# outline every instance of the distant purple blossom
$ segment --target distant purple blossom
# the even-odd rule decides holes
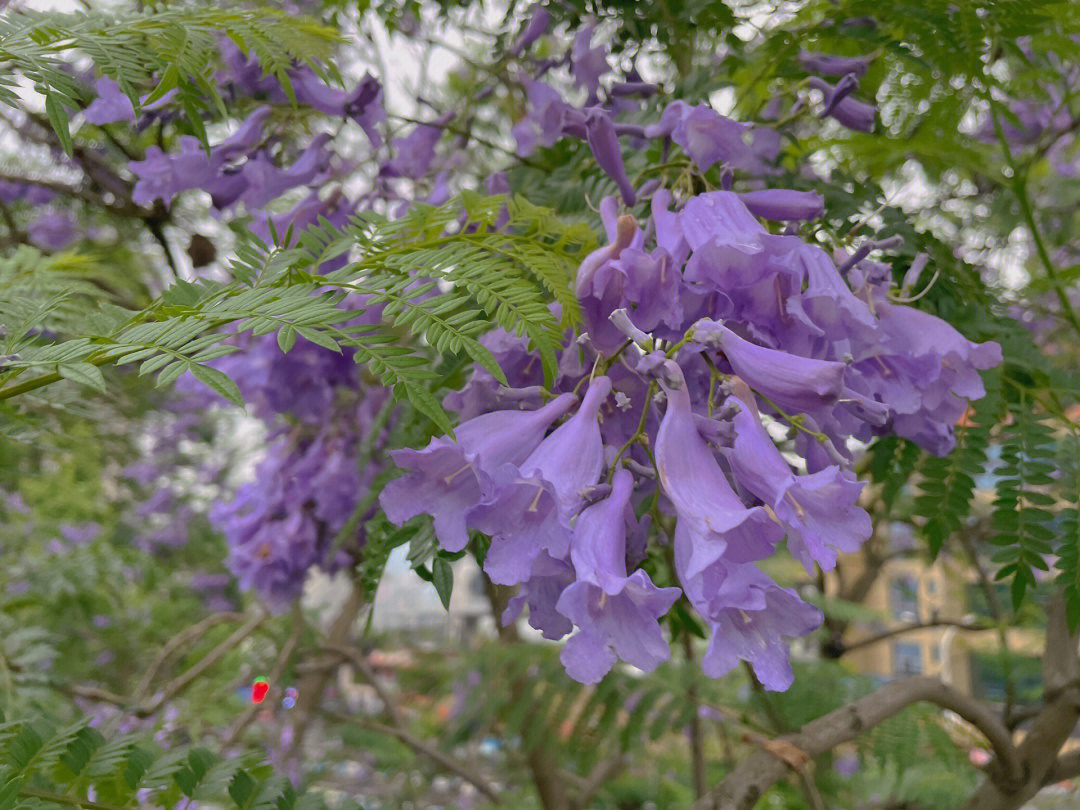
[[[96,99],[84,110],[84,116],[89,123],[100,125],[124,121],[131,122],[135,120],[135,111],[131,101],[116,82],[107,78],[102,78],[95,83]]]

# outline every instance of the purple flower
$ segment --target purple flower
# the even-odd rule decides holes
[[[135,121],[135,112],[131,101],[116,82],[107,78],[101,78],[95,84],[96,99],[84,110],[84,116],[87,121],[98,126],[121,121]]]
[[[745,251],[759,251],[762,243],[761,237],[768,233],[734,192],[717,191],[695,196],[689,200],[678,216],[678,225],[690,248],[695,251],[710,242],[740,246]]]
[[[516,595],[508,601],[500,620],[504,626],[513,623],[527,604],[529,608],[529,624],[541,632],[544,638],[551,640],[561,639],[572,630],[574,624],[556,609],[559,598],[568,585],[573,582],[573,568],[567,561],[553,558],[545,552],[540,552],[534,557],[528,576],[519,587]]]
[[[557,90],[544,83],[524,76],[520,81],[525,88],[529,111],[528,115],[513,127],[512,132],[516,140],[519,154],[526,157],[534,152],[538,145],[549,147],[562,137],[571,120],[581,125],[580,137],[586,137],[583,114],[565,102]]]
[[[824,198],[816,192],[803,192],[787,189],[766,189],[764,190],[740,193],[738,197],[752,214],[767,219],[779,221],[794,221],[815,219],[824,215]]]
[[[330,116],[349,118],[359,124],[375,148],[382,145],[382,138],[375,126],[385,120],[385,110],[383,104],[383,91],[380,82],[367,73],[350,92],[328,86],[309,68],[305,67],[289,73],[298,102],[310,106]]]
[[[701,171],[706,171],[714,164],[722,162],[736,169],[754,172],[765,171],[767,161],[775,160],[779,147],[778,134],[766,128],[754,128],[747,124],[735,121],[704,105],[690,106],[678,100],[668,105],[657,124],[646,127],[645,135],[650,138],[668,136],[679,145]]]
[[[834,762],[833,766],[835,771],[842,777],[846,779],[852,777],[859,771],[861,766],[859,758],[854,755],[845,755],[837,758]]]
[[[626,574],[626,532],[628,523],[635,523],[630,499],[633,489],[633,475],[621,468],[614,476],[612,493],[608,498],[583,510],[575,524],[570,553],[577,580],[564,590],[557,604],[558,611],[568,617],[580,629],[562,649],[561,658],[570,676],[583,683],[596,683],[611,669],[616,656],[644,671],[650,671],[669,658],[670,649],[658,622],[680,596],[679,588],[657,588],[642,569]]]
[[[761,507],[746,508],[735,494],[720,468],[714,455],[698,432],[683,372],[672,360],[662,362],[660,382],[667,396],[667,407],[656,437],[655,456],[663,491],[675,508],[677,519],[675,535],[676,564],[684,584],[722,557],[739,562],[761,559],[771,554],[783,534],[781,527],[769,517]]]
[[[485,559],[484,570],[493,581],[500,584],[516,584],[528,578],[533,562],[541,550],[558,559],[564,559],[569,551],[571,521],[583,504],[584,488],[596,484],[603,466],[603,450],[598,418],[600,406],[611,391],[610,379],[601,376],[592,381],[577,412],[549,436],[518,466],[510,462],[492,474],[487,492],[482,502],[467,514],[468,524],[492,537],[492,545]]]
[[[278,518],[274,511],[279,507],[279,500],[266,491],[269,477],[288,465],[288,456],[280,449],[258,468],[261,481],[240,488],[233,504],[218,504],[211,512],[211,520],[224,529],[230,548],[229,567],[235,573],[242,589],[255,589],[274,609],[282,609],[300,595],[307,570],[320,561],[319,551],[320,531],[310,515],[298,510]],[[280,481],[272,481],[273,486],[280,486]]]
[[[197,139],[187,136],[181,137],[181,153],[167,154],[155,146],[148,147],[144,160],[130,162],[129,167],[138,179],[133,190],[133,200],[139,205],[148,205],[158,198],[167,202],[184,190],[201,188],[229,204],[239,197],[246,185],[240,174],[229,170],[232,162],[250,152],[260,139],[262,126],[271,109],[263,106],[250,115],[234,135],[212,148],[208,156]]]
[[[92,542],[100,533],[101,529],[100,525],[92,521],[76,525],[65,524],[61,526],[60,531],[69,542],[73,545],[83,545]]]
[[[398,526],[421,512],[433,515],[436,535],[445,549],[460,552],[468,542],[465,517],[467,512],[481,501],[482,487],[486,486],[491,473],[503,465],[523,463],[540,443],[548,427],[574,404],[575,396],[564,393],[537,411],[499,411],[479,416],[459,426],[455,431],[456,441],[445,437],[434,438],[424,450],[400,449],[391,454],[397,466],[414,471],[388,484],[380,496],[380,502],[389,520]]]
[[[607,60],[606,49],[601,46],[591,47],[591,40],[596,27],[596,23],[590,23],[582,27],[575,36],[571,50],[571,71],[577,83],[589,93],[590,99],[595,99],[599,89],[599,78],[611,70]]]
[[[39,248],[50,251],[59,251],[71,244],[76,238],[77,224],[71,216],[63,212],[52,210],[48,210],[36,218],[29,226],[27,230],[30,241]]]
[[[869,56],[846,57],[802,51],[798,58],[800,64],[807,72],[827,76],[842,76],[850,73],[860,77],[865,74],[873,57]]]
[[[243,165],[242,174],[246,186],[238,199],[246,204],[249,209],[261,208],[287,191],[295,187],[311,183],[326,167],[330,156],[325,147],[331,136],[326,133],[319,134],[288,169],[282,169],[272,163],[263,152]]]
[[[891,413],[891,429],[937,455],[946,455],[956,443],[953,426],[967,408],[967,401],[983,397],[985,389],[978,371],[995,367],[1002,362],[1001,348],[995,341],[978,344],[968,340],[943,320],[911,307],[892,304],[881,295],[875,302],[882,334],[878,342],[865,346],[852,367],[849,384],[859,396],[888,403]]]
[[[222,62],[225,68],[218,76],[219,82],[232,84],[239,88],[245,95],[256,96],[265,95],[281,88],[275,77],[266,75],[256,54],[252,53],[245,54],[232,40],[226,37],[221,39],[220,50]]]
[[[632,313],[634,322],[643,329],[651,331],[665,324],[673,330],[680,328],[684,318],[681,298],[682,276],[674,259],[662,247],[650,254],[643,251],[644,234],[638,229],[636,219],[630,215],[616,216],[616,202],[608,196],[601,202],[600,209],[610,243],[585,257],[578,271],[576,288],[585,318],[585,327],[595,348],[602,353],[612,353],[625,342],[625,336],[608,318],[617,309],[625,309]]]
[[[811,412],[831,408],[841,396],[847,367],[844,363],[812,359],[756,345],[740,337],[719,322],[704,319],[693,325],[693,341],[721,351],[736,374],[741,377],[756,391],[766,396],[779,407],[796,412]]]
[[[901,290],[905,292],[909,292],[917,286],[920,278],[929,261],[929,256],[925,253],[920,252],[914,258],[908,270],[905,274],[902,281]]]
[[[802,293],[797,302],[791,301],[792,306],[798,304],[812,322],[831,340],[842,340],[846,338],[857,338],[869,342],[876,339],[877,323],[867,303],[855,295],[841,276],[829,255],[819,247],[799,242],[795,254],[801,267],[805,283]]]
[[[851,81],[845,82],[846,78],[855,79],[849,74],[834,86],[817,77],[811,77],[808,81],[809,86],[822,91],[825,97],[823,115],[829,116],[848,129],[869,133],[873,130],[876,118],[876,107],[856,100],[847,95],[854,87]]]
[[[645,98],[655,95],[659,91],[659,87],[655,84],[639,81],[633,81],[629,82],[616,82],[611,85],[609,92],[612,97],[618,98],[632,96],[639,96]]]
[[[545,33],[550,22],[551,14],[538,3],[534,8],[531,16],[520,36],[508,52],[510,56],[517,56],[529,47]]]
[[[394,159],[384,166],[384,171],[388,176],[418,179],[426,175],[435,157],[435,147],[443,133],[443,128],[453,115],[444,115],[434,123],[417,125],[408,136],[396,139],[393,144]]]
[[[8,582],[5,587],[5,592],[11,596],[20,596],[25,594],[30,590],[30,585],[28,581],[24,579],[16,579]]]
[[[727,456],[738,482],[772,508],[787,530],[788,548],[810,573],[815,562],[828,571],[836,566],[836,551],[855,552],[872,533],[870,516],[856,504],[864,485],[834,466],[806,476],[795,476],[760,421],[753,395],[740,380],[735,387],[736,393],[727,403],[736,405],[734,444]]]
[[[617,134],[610,117],[604,110],[593,109],[586,115],[586,127],[588,144],[599,165],[618,186],[626,205],[631,206],[637,201],[635,191],[626,173]]]
[[[712,637],[702,664],[705,674],[711,677],[722,677],[731,671],[740,659],[748,662],[766,690],[785,691],[794,680],[786,638],[805,635],[820,627],[823,617],[818,609],[802,601],[793,590],[781,588],[752,565],[732,566],[727,578],[737,580],[741,598],[738,604],[713,609],[704,614],[712,630]]]
[[[689,254],[690,248],[682,229],[681,214],[670,211],[671,195],[667,189],[660,189],[653,196],[650,202],[652,218],[655,228],[655,233],[657,245],[671,256],[675,266],[681,267]]]

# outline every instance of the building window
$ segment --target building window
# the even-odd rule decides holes
[[[1000,652],[974,652],[970,653],[971,688],[973,695],[979,699],[997,702],[1006,700],[1008,694],[1007,683],[1011,679],[1015,685],[1016,699],[1019,704],[1028,705],[1040,702],[1042,698],[1041,658],[1012,654],[1004,658]]]
[[[922,674],[922,655],[921,646],[917,644],[898,642],[893,645],[893,675],[899,677],[904,677]]]
[[[890,584],[889,596],[890,608],[895,619],[912,622],[918,620],[918,584],[915,578],[910,576],[903,576],[892,580]]]

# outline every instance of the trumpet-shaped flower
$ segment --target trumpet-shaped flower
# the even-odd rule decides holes
[[[570,521],[583,504],[583,490],[598,481],[603,464],[603,450],[598,418],[600,406],[610,392],[611,382],[606,376],[593,380],[577,412],[539,444],[527,458],[518,464],[509,462],[492,474],[484,500],[468,512],[467,520],[469,525],[491,536],[492,543],[483,567],[492,580],[500,584],[516,584],[526,579],[538,554],[544,550],[556,559],[565,559],[570,547]]]
[[[833,465],[810,475],[796,477],[760,421],[752,393],[744,384],[736,383],[736,396],[729,397],[729,403],[739,406],[734,417],[735,440],[727,456],[736,479],[754,495],[769,505],[787,529],[788,549],[810,572],[815,562],[828,571],[835,567],[837,551],[855,552],[872,533],[870,516],[856,504],[863,485]]]
[[[763,394],[779,407],[799,412],[811,412],[832,407],[842,395],[846,368],[844,363],[812,359],[756,345],[740,337],[717,321],[701,320],[693,328],[693,340],[707,347],[721,350],[735,372],[755,390]]]
[[[482,486],[486,486],[490,475],[502,465],[520,463],[540,444],[548,427],[571,407],[575,400],[572,394],[562,394],[537,411],[497,411],[479,416],[457,427],[455,441],[445,437],[434,438],[424,450],[400,449],[391,454],[397,465],[413,472],[388,484],[379,498],[389,520],[398,525],[421,513],[433,514],[436,535],[443,547],[451,551],[461,551],[468,542],[465,515],[482,500]]]
[[[698,432],[683,372],[673,361],[667,360],[660,367],[660,383],[667,396],[667,407],[657,435],[655,453],[656,463],[664,493],[674,506],[676,513],[676,563],[684,583],[722,557],[739,562],[761,559],[771,553],[783,534],[781,527],[760,507],[747,508],[731,488],[711,450]]]
[[[645,671],[650,671],[669,657],[669,647],[658,622],[680,596],[679,588],[658,588],[641,569],[626,576],[626,543],[627,525],[634,522],[630,499],[633,489],[633,476],[628,470],[621,469],[615,473],[611,496],[583,510],[575,524],[570,554],[577,580],[567,587],[558,600],[557,609],[571,620],[580,630],[564,647],[561,657],[569,675],[584,683],[595,683],[605,675],[614,663],[615,656]]]

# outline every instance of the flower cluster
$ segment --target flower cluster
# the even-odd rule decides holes
[[[573,108],[545,83],[525,82],[532,109],[515,130],[522,152],[567,136],[584,138],[628,205],[648,197],[651,214],[643,223],[608,197],[600,207],[609,242],[582,261],[576,280],[584,333],[564,345],[554,386],[545,388],[538,360],[524,339],[499,331],[483,339],[507,374],[509,389],[478,367],[465,387],[444,399],[463,419],[453,438],[439,436],[424,449],[395,451],[394,460],[407,474],[387,485],[380,500],[392,523],[430,513],[440,545],[453,552],[467,547],[470,529],[491,538],[483,569],[495,583],[519,586],[504,620],[528,606],[530,623],[550,639],[569,637],[561,656],[570,675],[595,683],[619,660],[651,671],[670,655],[659,621],[679,599],[685,599],[711,629],[703,669],[720,677],[744,659],[768,689],[785,689],[793,679],[785,639],[809,633],[822,622],[819,611],[770,579],[757,564],[785,546],[809,570],[834,568],[838,553],[856,550],[871,535],[871,519],[858,503],[863,486],[849,470],[856,448],[878,435],[899,434],[940,455],[953,447],[955,423],[983,389],[978,372],[1001,362],[998,345],[972,343],[943,321],[897,300],[889,267],[867,259],[872,250],[893,247],[898,240],[870,241],[851,254],[831,253],[767,222],[792,223],[821,217],[824,203],[816,193],[760,186],[772,174],[781,143],[776,130],[736,122],[706,107],[671,102],[655,124],[635,129],[617,122],[617,106]],[[619,135],[676,143],[702,172],[719,163],[731,187],[737,172],[755,179],[744,192],[728,189],[678,196],[654,183],[636,189],[623,169]],[[806,53],[803,64],[842,80],[826,90],[825,112],[841,121],[863,61],[832,65]],[[569,57],[573,74],[595,103],[606,66],[580,34]],[[782,452],[767,425],[787,427]],[[865,117],[850,124],[865,130]]]
[[[369,384],[347,350],[338,355],[300,338],[288,354],[281,352],[272,336],[254,339],[246,351],[225,357],[218,365],[235,379],[256,415],[267,423],[267,452],[255,469],[253,479],[237,488],[233,498],[217,503],[210,512],[211,523],[223,532],[229,548],[228,565],[244,589],[253,589],[274,608],[281,609],[300,594],[307,571],[315,566],[332,571],[348,565],[365,543],[364,524],[375,513],[374,503],[361,510],[361,504],[382,467],[371,458],[387,438],[379,412],[389,405],[390,392]]]
[[[539,59],[529,51],[551,23],[539,8],[509,50],[511,77],[526,95],[527,111],[511,130],[522,157],[569,137],[584,142],[620,192],[599,205],[608,242],[582,261],[574,284],[583,319],[581,334],[567,336],[555,380],[545,382],[541,361],[524,338],[497,329],[483,338],[510,382],[506,387],[481,367],[443,402],[461,418],[455,434],[391,454],[405,474],[386,486],[378,501],[393,524],[427,513],[444,550],[463,551],[473,531],[490,537],[483,568],[494,582],[518,588],[503,618],[509,622],[527,606],[530,623],[550,639],[570,637],[561,654],[569,674],[585,683],[599,680],[619,660],[650,671],[670,655],[660,621],[680,599],[696,610],[712,634],[703,669],[716,677],[747,660],[767,689],[785,689],[792,680],[786,639],[813,631],[821,613],[767,576],[757,564],[785,547],[808,570],[834,567],[839,553],[856,550],[872,531],[850,463],[861,444],[888,433],[903,436],[940,455],[952,448],[954,424],[983,389],[978,372],[1001,362],[997,345],[972,343],[943,321],[901,302],[891,287],[891,268],[868,258],[872,251],[896,246],[895,240],[869,241],[850,254],[801,239],[798,224],[824,215],[824,200],[814,192],[778,187],[781,130],[724,116],[707,105],[674,100],[651,109],[659,90],[631,69],[616,73],[592,23],[586,23],[563,54]],[[335,355],[301,341],[286,355],[266,337],[216,364],[234,378],[270,431],[267,454],[250,482],[211,514],[230,544],[230,565],[241,581],[277,605],[297,596],[308,568],[344,564],[336,537],[353,525],[382,468],[359,449],[384,440],[385,423],[376,417],[388,395],[366,382],[348,355]],[[190,140],[170,154],[154,148],[134,164],[136,202],[166,201],[188,188],[208,190],[218,211],[243,203],[262,236],[328,219],[339,224],[357,208],[379,203],[392,215],[417,199],[441,203],[449,197],[455,164],[442,148],[457,123],[450,113],[383,135],[382,89],[368,76],[349,90],[332,89],[306,68],[289,73],[299,103],[360,125],[373,149],[370,192],[352,201],[331,185],[346,166],[333,158],[327,137],[318,134],[297,154],[274,151],[270,107],[286,99],[276,78],[264,76],[256,60],[225,45],[221,85],[262,102],[235,133],[206,151]],[[819,115],[856,131],[874,128],[876,109],[855,97],[870,60],[803,53],[799,59]],[[666,161],[676,146],[686,156],[683,180],[713,178],[707,183],[632,180],[624,162],[624,142],[639,148],[657,142]],[[101,86],[96,117],[131,116],[111,88]],[[266,203],[297,187],[310,191],[291,211],[271,217]],[[571,103],[548,78],[567,66],[582,104]],[[505,176],[490,176],[488,189],[507,190]],[[343,550],[355,551],[364,540],[357,530]]]

